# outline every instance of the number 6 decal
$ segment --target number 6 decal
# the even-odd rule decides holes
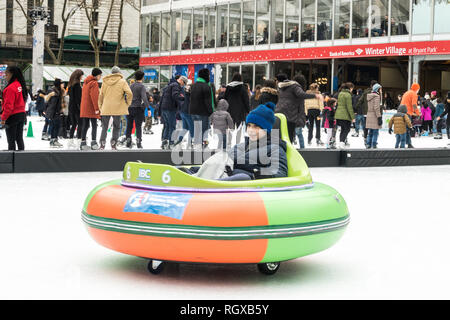
[[[170,183],[171,179],[170,174],[170,170],[166,170],[162,175],[162,182],[166,184]]]

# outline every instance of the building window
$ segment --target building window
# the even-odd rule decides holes
[[[203,8],[195,8],[194,11],[193,19],[194,19],[193,25],[194,27],[193,31],[194,35],[193,42],[193,49],[202,49],[203,47]]]
[[[172,50],[181,50],[181,23],[182,25],[181,18],[181,12],[173,12],[172,15],[172,25],[171,34],[172,46]]]
[[[163,88],[168,85],[169,81],[171,77],[171,66],[161,66],[160,69],[160,88]]]
[[[256,44],[260,45],[261,44],[266,44],[268,43],[268,39],[269,33],[268,34],[269,26],[269,13],[270,15],[269,6],[269,0],[258,0],[256,5],[257,13],[257,17]]]
[[[171,47],[171,14],[168,12],[162,14],[161,33],[161,51],[170,51]]]
[[[299,0],[286,0],[286,12],[285,23],[286,29],[285,34],[286,38],[286,42],[299,42],[299,9],[300,11],[299,4]]]
[[[352,37],[355,38],[359,38],[368,37],[369,20],[369,16],[368,14],[370,9],[369,4],[370,6],[370,0],[356,0],[351,3],[353,3],[353,14],[352,18],[353,20],[352,25],[353,23],[353,28]]]
[[[204,47],[207,48],[214,48],[215,46],[215,39],[216,17],[216,12],[214,7],[206,7],[205,10],[205,19],[204,17],[205,25],[204,31],[205,33],[205,40]]]
[[[335,24],[334,28],[335,36],[334,34],[335,39],[348,39],[350,36],[350,10],[351,0],[335,0]]]
[[[218,40],[217,47],[225,47],[227,46],[228,36],[228,5],[221,5],[217,7],[217,16],[218,20],[217,27],[217,35],[216,39]]]
[[[240,65],[228,65],[228,82],[231,82],[234,74],[236,73],[240,73]]]
[[[97,11],[93,11],[92,14],[92,22],[93,26],[97,27],[98,25],[99,17],[99,13]]]
[[[283,37],[284,39],[283,33],[284,27],[283,23],[284,19],[284,0],[272,0],[272,16],[273,18],[271,26],[271,43],[283,43]]]
[[[14,4],[14,0],[7,0],[6,3],[6,33],[8,34],[12,34],[13,32],[13,20],[14,10],[13,6]]]
[[[410,26],[409,20],[410,18],[410,0],[397,0],[395,1],[391,1],[391,35],[405,35],[409,34]]]
[[[189,50],[191,49],[191,45],[192,19],[192,10],[185,10],[183,11],[182,20],[182,37],[183,41],[181,47],[182,50]]]
[[[142,52],[146,53],[150,51],[150,45],[149,41],[150,31],[150,17],[147,15],[141,17],[141,48]]]
[[[332,40],[332,6],[330,6],[330,1],[324,0],[319,0],[317,4],[317,40]]]
[[[243,64],[241,68],[242,68],[242,73],[243,81],[245,85],[249,84],[250,89],[253,89],[253,64]]]
[[[413,23],[412,24],[412,28],[413,34],[427,34],[431,33],[431,22],[432,0],[423,0],[417,1],[413,1],[412,13],[413,13],[412,19]],[[447,19],[448,21],[448,16]]]
[[[160,14],[154,14],[156,15],[151,15],[151,52],[159,52],[160,48]]]
[[[449,21],[450,13],[450,2],[447,0],[435,0],[435,8],[434,13],[435,11],[434,24],[434,32],[437,33],[450,33],[450,25],[448,19]]]
[[[241,3],[232,3],[234,4],[230,4],[229,13],[229,46],[239,46],[241,45],[240,41],[241,27]]]
[[[254,26],[255,18],[254,20],[255,6],[255,1],[251,0],[253,1],[247,1],[243,3],[243,29],[242,44],[245,45],[254,45],[254,37],[255,35],[254,30]]]
[[[301,41],[314,41],[315,39],[315,0],[303,0],[302,3],[302,20]]]
[[[255,75],[254,84],[255,86],[259,84],[259,85],[263,85],[267,75],[267,64],[255,64]]]
[[[371,26],[371,37],[387,36],[389,32],[389,11],[388,13],[389,1],[387,0],[372,0],[372,5],[371,10],[372,14],[371,19],[372,19]]]

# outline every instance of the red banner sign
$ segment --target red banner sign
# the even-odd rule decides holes
[[[422,42],[386,43],[382,44],[358,45],[323,47],[300,48],[290,49],[278,49],[254,51],[201,54],[180,55],[151,57],[141,57],[140,62],[140,66],[161,65],[210,64],[240,62],[274,61],[293,60],[328,59],[376,57],[393,56],[435,55],[450,54],[450,41],[424,41]]]

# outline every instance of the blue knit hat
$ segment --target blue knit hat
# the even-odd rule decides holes
[[[382,86],[380,84],[376,83],[377,84],[374,84],[372,88],[372,92],[378,92],[379,90]]]
[[[252,123],[267,131],[267,134],[271,132],[273,125],[275,121],[275,116],[274,112],[275,108],[275,104],[269,101],[268,103],[260,105],[253,110],[249,113],[246,119],[246,124]]]

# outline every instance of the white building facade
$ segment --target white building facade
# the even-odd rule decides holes
[[[0,34],[7,35],[24,35],[32,36],[32,32],[20,7],[15,0],[0,0]],[[140,14],[139,9],[140,5],[138,0],[124,0],[122,35],[121,43],[122,47],[139,47],[139,25],[138,23]],[[66,12],[75,11],[68,23],[66,31],[64,36],[75,35],[89,35],[89,23],[84,9],[78,8],[76,0],[67,0]],[[58,38],[60,38],[63,24],[61,15],[63,10],[64,0],[44,0],[43,6],[48,8],[51,13],[51,24],[58,26]],[[111,16],[105,36],[105,41],[117,41],[118,37],[119,16],[120,8],[120,0],[114,0]],[[112,0],[88,0],[88,4],[92,5],[93,1],[98,7],[96,16],[97,24],[96,28],[100,36],[106,23]],[[35,1],[31,0],[22,0],[21,3],[25,11],[32,7]]]
[[[424,90],[437,90],[441,95],[450,89],[450,23],[450,1],[446,0],[243,0],[196,0],[143,0],[141,11],[140,42],[141,52],[140,66],[146,72],[146,82],[151,86],[164,86],[173,74],[181,73],[195,80],[196,71],[204,65],[212,69],[216,86],[229,82],[233,73],[240,72],[252,88],[267,78],[282,72],[291,77],[299,73],[304,74],[309,82],[320,82],[322,91],[336,91],[342,81],[352,81],[359,87],[366,87],[373,79],[379,81],[394,94],[406,90],[413,81],[421,82]]]

